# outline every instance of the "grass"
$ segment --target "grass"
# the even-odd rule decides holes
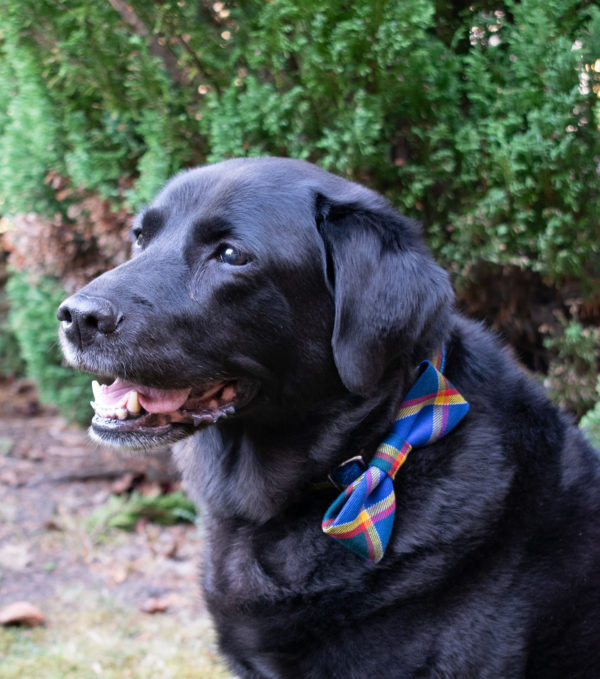
[[[91,601],[87,595],[84,607],[76,590],[71,597],[71,605],[47,611],[46,626],[31,629],[23,628],[0,628],[0,676],[5,679],[136,679],[234,679],[225,670],[216,655],[211,627],[207,618],[180,621],[169,615],[144,615],[101,597]]]
[[[180,490],[172,493],[146,496],[135,491],[128,495],[111,496],[107,502],[93,511],[88,520],[93,534],[97,535],[107,528],[118,528],[124,530],[133,530],[137,522],[143,518],[162,525],[171,525],[183,521],[194,523],[197,519],[195,505]]]

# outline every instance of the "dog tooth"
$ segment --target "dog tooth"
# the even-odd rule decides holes
[[[117,419],[121,420],[125,420],[127,417],[128,413],[127,408],[123,407],[121,407],[116,409],[115,414]]]
[[[97,380],[93,380],[91,384],[95,400],[96,399],[98,399],[101,390],[101,386]]]
[[[137,391],[133,390],[129,392],[126,406],[127,410],[132,414],[136,415],[140,412],[141,408]]]

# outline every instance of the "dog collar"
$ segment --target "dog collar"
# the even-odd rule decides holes
[[[419,365],[417,379],[402,402],[396,419],[388,435],[380,445],[367,469],[361,456],[350,458],[336,468],[330,477],[334,484],[345,488],[327,510],[322,523],[323,531],[360,556],[375,563],[382,559],[392,531],[396,504],[393,481],[412,448],[423,447],[435,442],[450,432],[468,412],[469,405],[442,373],[445,366],[445,352],[441,351],[434,361],[424,361]]]

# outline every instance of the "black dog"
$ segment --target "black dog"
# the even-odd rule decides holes
[[[600,670],[600,460],[568,419],[556,410],[490,333],[455,314],[448,278],[429,256],[415,224],[397,214],[380,195],[303,162],[283,159],[245,159],[192,170],[173,179],[136,221],[133,259],[93,281],[60,307],[61,337],[66,358],[81,369],[119,379],[108,387],[95,384],[96,415],[90,429],[95,440],[141,449],[193,435],[193,442],[178,454],[187,486],[204,508],[208,539],[203,584],[223,652],[240,678],[400,678],[598,679]],[[323,481],[344,461],[360,453],[368,463],[393,422],[400,403],[415,380],[417,366],[446,347],[446,376],[470,404],[470,411],[453,431],[431,445],[412,452],[395,479],[397,508],[390,543],[379,564],[364,560],[321,531],[322,516],[340,491]]]

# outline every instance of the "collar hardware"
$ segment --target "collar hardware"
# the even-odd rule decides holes
[[[361,454],[350,458],[337,467],[328,477],[334,486],[342,489],[336,500],[331,504],[322,521],[322,530],[358,555],[375,563],[382,559],[393,529],[396,502],[393,479],[413,448],[421,448],[434,443],[449,433],[469,411],[469,404],[440,371],[445,367],[443,350],[434,362],[424,361],[418,367],[417,379],[400,405],[397,417],[390,431],[378,449],[367,467]]]
[[[338,491],[342,491],[356,479],[358,475],[368,468],[361,453],[346,460],[336,467],[333,471],[328,474],[328,480]]]

